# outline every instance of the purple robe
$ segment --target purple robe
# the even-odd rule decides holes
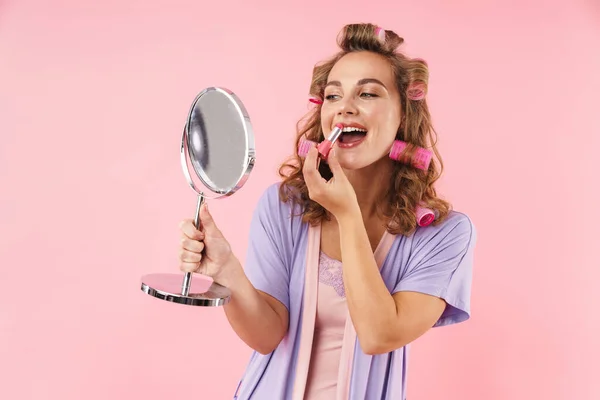
[[[301,221],[300,207],[279,200],[278,183],[269,186],[259,200],[251,222],[247,254],[244,269],[254,287],[278,299],[289,310],[289,326],[287,334],[274,351],[267,355],[254,352],[234,396],[238,400],[259,399],[302,400],[306,383],[316,311],[316,299],[318,276],[318,258],[320,247],[320,226],[312,227]],[[434,327],[461,322],[469,319],[473,256],[476,234],[472,223],[466,215],[452,211],[442,225],[418,228],[412,236],[385,234],[374,254],[383,279],[391,294],[401,291],[411,291],[424,293],[442,298],[448,305]],[[350,318],[347,319],[340,363],[337,400],[377,399],[404,400],[406,395],[407,345],[388,353],[371,356],[363,353]]]

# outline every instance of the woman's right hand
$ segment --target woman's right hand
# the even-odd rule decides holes
[[[228,270],[227,265],[234,259],[230,245],[216,225],[207,208],[206,202],[201,206],[200,215],[200,220],[201,230],[196,229],[193,220],[187,219],[181,222],[180,226],[182,234],[180,250],[180,269],[185,272],[195,272],[212,277],[216,283],[223,284],[227,277]]]

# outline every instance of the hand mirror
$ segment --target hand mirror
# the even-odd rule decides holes
[[[191,106],[181,139],[180,154],[181,163],[186,180],[197,195],[196,211],[194,221],[195,226],[200,229],[200,207],[206,199],[214,199],[232,195],[244,185],[255,163],[255,147],[253,130],[247,111],[237,96],[226,88],[210,87],[198,94]],[[196,273],[177,274],[173,273],[146,274],[142,279],[141,290],[155,298],[181,304],[197,306],[220,306],[228,303],[230,299],[230,290],[212,281],[212,278]],[[189,164],[199,181],[197,185],[192,179]]]

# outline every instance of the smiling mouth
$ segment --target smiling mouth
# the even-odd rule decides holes
[[[367,130],[365,129],[354,127],[344,127],[339,139],[339,144],[351,145],[360,143],[365,138],[367,134]]]

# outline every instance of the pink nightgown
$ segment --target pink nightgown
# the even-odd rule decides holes
[[[347,314],[347,309],[342,276],[342,265],[340,261],[333,259],[321,251],[319,259],[319,279],[317,301],[317,307],[312,354],[308,375],[305,396],[305,400],[331,400],[336,398],[339,366]]]

